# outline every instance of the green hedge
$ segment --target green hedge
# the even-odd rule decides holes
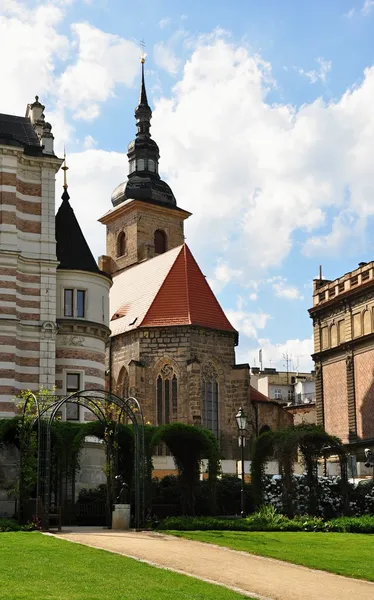
[[[7,519],[3,518],[5,519],[0,519],[0,533],[5,532],[28,531],[32,531],[36,529],[37,529],[36,524],[34,523],[30,523],[23,525],[18,524],[15,520],[11,519]]]
[[[374,516],[366,515],[359,517],[342,517],[325,522],[322,518],[307,516],[301,516],[290,519],[280,514],[266,515],[265,511],[261,511],[243,519],[225,519],[210,517],[170,517],[162,521],[157,528],[160,530],[171,530],[190,531],[197,530],[258,531],[307,531],[361,533],[369,534],[374,532]]]

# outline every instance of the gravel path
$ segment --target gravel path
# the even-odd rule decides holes
[[[121,532],[106,530],[85,531],[83,527],[78,531],[63,532],[55,536],[63,539],[118,553],[147,562],[156,566],[169,569],[223,585],[241,591],[247,595],[269,600],[374,600],[374,584],[319,571],[273,559],[265,558],[212,545],[151,532]]]

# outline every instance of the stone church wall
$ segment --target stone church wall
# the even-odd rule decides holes
[[[233,368],[235,361],[235,334],[215,331],[197,327],[180,326],[164,328],[150,328],[115,337],[112,343],[112,379],[113,391],[121,389],[124,368],[128,377],[129,393],[137,397],[143,408],[146,421],[157,423],[156,404],[156,384],[157,378],[165,364],[171,365],[178,380],[178,404],[176,420],[193,424],[200,424],[202,417],[202,398],[201,385],[202,373],[208,364],[217,372],[219,387],[219,428],[221,432],[221,447],[227,459],[237,452],[237,431],[235,417],[238,408],[242,405],[248,413],[251,409],[249,397],[249,368]],[[107,367],[109,362],[107,355]]]

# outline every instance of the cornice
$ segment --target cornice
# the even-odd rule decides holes
[[[162,206],[154,203],[138,200],[128,200],[109,211],[99,219],[100,223],[107,224],[127,213],[137,210],[140,212],[150,212],[152,211],[159,214],[170,215],[171,211],[180,216],[183,220],[188,218],[192,213],[180,208],[169,205]]]

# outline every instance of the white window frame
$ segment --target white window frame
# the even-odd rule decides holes
[[[87,319],[88,301],[88,289],[82,286],[78,287],[74,287],[70,286],[71,287],[64,287],[62,291],[62,310],[61,312],[63,317],[67,319]],[[73,316],[65,316],[65,290],[73,290]],[[78,291],[84,292],[84,317],[77,317],[78,301],[77,302],[78,295]]]
[[[72,368],[63,369],[63,394],[65,397],[71,393],[67,391],[67,374],[76,374],[80,376],[80,388],[84,390],[85,384],[84,379],[85,375],[84,371],[78,369]],[[82,417],[81,405],[78,405],[78,419],[67,419],[66,403],[63,408],[63,419],[66,421],[70,421],[80,422]]]

